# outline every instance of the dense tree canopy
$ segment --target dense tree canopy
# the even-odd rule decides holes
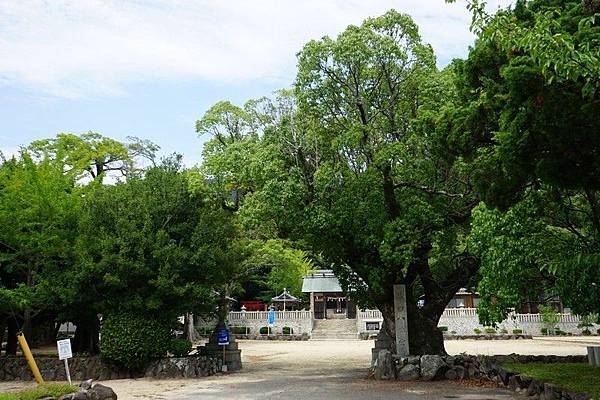
[[[480,36],[467,59],[456,63],[459,106],[447,113],[452,125],[449,143],[466,161],[472,171],[474,186],[486,204],[478,207],[473,224],[472,241],[482,259],[482,280],[479,288],[484,298],[480,308],[482,319],[486,322],[501,321],[511,309],[527,299],[544,299],[557,295],[577,313],[584,314],[600,308],[600,290],[598,286],[600,217],[597,196],[600,172],[600,98],[598,94],[598,75],[592,71],[598,67],[597,41],[600,37],[600,28],[594,17],[599,8],[592,2],[564,2],[537,0],[517,2],[514,9],[481,19]]]
[[[600,310],[600,102],[599,79],[600,6],[597,1],[520,0],[511,8],[487,16],[476,0],[470,2],[477,39],[467,58],[438,71],[432,47],[423,42],[410,16],[393,11],[348,28],[337,36],[308,42],[298,54],[298,71],[293,87],[239,106],[223,100],[214,105],[196,122],[196,133],[208,136],[201,165],[185,171],[176,155],[156,162],[157,145],[134,137],[125,143],[91,132],[83,135],[65,134],[32,143],[11,160],[0,159],[0,331],[7,323],[11,340],[6,352],[15,353],[14,334],[21,324],[28,333],[34,326],[70,320],[78,325],[75,346],[78,351],[97,352],[101,315],[112,321],[114,332],[120,332],[128,316],[153,319],[168,332],[166,321],[193,312],[216,311],[220,326],[224,325],[231,298],[252,286],[253,294],[267,299],[286,288],[299,297],[301,277],[317,265],[333,268],[354,301],[362,307],[375,306],[383,312],[386,332],[394,337],[393,285],[406,284],[410,350],[416,354],[445,352],[438,321],[449,300],[463,286],[481,292],[480,319],[489,325],[500,321],[525,300],[559,298],[580,315]]]

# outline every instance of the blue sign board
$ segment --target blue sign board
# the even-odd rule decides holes
[[[222,346],[229,345],[229,330],[227,329],[219,329],[217,333],[218,343],[218,345],[224,345]]]
[[[268,314],[268,324],[271,328],[274,324],[275,322],[275,311],[271,309]]]

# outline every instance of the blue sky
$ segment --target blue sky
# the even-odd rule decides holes
[[[366,17],[379,15],[391,8],[410,14],[419,25],[423,38],[435,48],[440,67],[446,65],[452,58],[465,56],[474,39],[468,29],[470,18],[463,1],[448,5],[442,0],[302,0],[76,0],[31,1],[25,0],[3,0],[0,4],[0,150],[8,155],[35,139],[51,137],[60,132],[83,133],[92,130],[121,140],[130,135],[149,139],[161,146],[163,155],[174,152],[183,154],[186,165],[191,166],[200,161],[203,139],[195,136],[194,123],[215,102],[224,99],[240,104],[251,98],[267,95],[277,89],[290,86],[295,74],[295,55],[306,41],[327,35],[334,36],[350,24],[360,24]],[[504,0],[490,1],[490,9],[510,3]]]

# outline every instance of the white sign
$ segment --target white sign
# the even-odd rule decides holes
[[[57,341],[58,352],[59,356],[59,360],[65,360],[69,358],[72,358],[72,352],[70,339],[63,339],[65,340],[61,340]]]

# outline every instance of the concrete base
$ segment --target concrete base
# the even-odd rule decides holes
[[[227,371],[237,371],[242,368],[241,351],[238,347],[238,345],[233,335],[230,336],[230,343],[226,346],[222,346],[218,345],[217,335],[213,334],[210,338],[208,343],[205,344],[203,353],[223,360],[225,365],[227,366]],[[225,347],[225,350],[222,348]]]

